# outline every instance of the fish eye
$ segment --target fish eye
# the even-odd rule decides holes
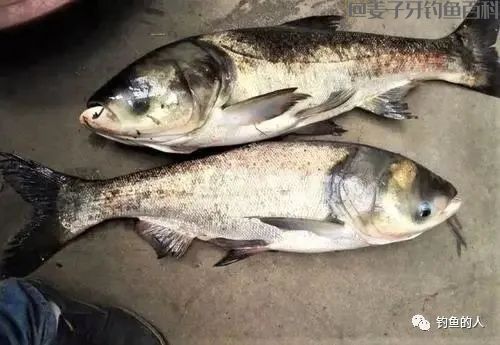
[[[130,106],[134,114],[139,115],[141,115],[147,112],[150,106],[149,101],[146,99],[141,98],[143,99],[134,99],[129,101],[128,103]]]
[[[418,218],[423,219],[427,218],[428,217],[432,214],[432,206],[430,202],[426,201],[423,201],[418,207],[417,214]]]

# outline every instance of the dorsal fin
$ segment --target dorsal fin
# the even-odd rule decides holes
[[[333,15],[328,16],[313,16],[299,19],[288,22],[281,24],[282,26],[297,27],[309,29],[314,30],[323,30],[334,31],[339,30],[341,23],[344,19],[344,16]]]

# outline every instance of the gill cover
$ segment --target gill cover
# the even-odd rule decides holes
[[[185,134],[200,127],[206,119],[208,113],[227,86],[229,67],[222,53],[212,46],[194,39],[190,39],[162,47],[148,54],[119,73],[92,96],[88,102],[88,107],[103,106],[107,111],[109,119],[100,119],[97,113],[89,123],[96,129],[102,129],[110,133],[125,136],[134,136],[144,134],[157,134],[168,135]]]

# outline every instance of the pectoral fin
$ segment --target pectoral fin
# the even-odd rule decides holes
[[[247,258],[253,255],[263,252],[267,251],[267,242],[260,240],[233,240],[221,238],[217,238],[210,241],[210,242],[222,248],[229,249],[225,256],[218,262],[213,266],[218,267],[227,266]]]
[[[274,217],[268,218],[259,218],[260,221],[269,225],[274,226],[284,231],[309,231],[321,236],[330,234],[331,232],[343,227],[344,223],[337,219],[333,218],[327,221],[321,221],[305,219],[292,218]]]
[[[357,106],[360,108],[376,114],[382,116],[393,119],[401,120],[415,118],[408,109],[409,109],[408,104],[402,100],[414,85],[412,84],[408,84],[402,87],[393,89],[385,93],[369,99],[364,104]]]
[[[236,125],[243,125],[256,124],[273,118],[281,115],[290,109],[302,100],[309,98],[310,95],[295,92],[298,88],[289,88],[276,91],[263,95],[257,96],[229,106],[223,109],[223,116],[225,123],[228,123]]]
[[[305,219],[279,218],[260,218],[261,221],[267,224],[281,229],[283,232],[281,240],[269,246],[270,249],[278,250],[304,252],[323,252],[354,249],[368,246],[370,244],[360,236],[357,231],[340,220],[333,218],[321,221]]]
[[[343,16],[333,15],[329,16],[314,16],[303,18],[296,20],[288,22],[282,24],[282,26],[296,27],[314,30],[324,30],[333,31],[338,30],[344,18]]]
[[[162,218],[143,217],[137,221],[135,229],[137,233],[153,247],[159,258],[169,255],[178,258],[182,257],[189,247],[195,237],[190,232],[188,228],[189,225],[174,220]]]

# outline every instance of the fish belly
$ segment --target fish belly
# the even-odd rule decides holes
[[[286,231],[268,247],[271,250],[305,253],[317,253],[355,249],[365,247],[370,245],[353,229],[348,227],[332,227],[331,233],[317,233],[313,231],[301,230]]]

